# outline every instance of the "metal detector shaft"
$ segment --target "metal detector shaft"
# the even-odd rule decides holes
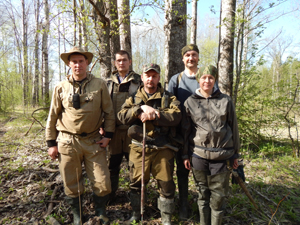
[[[142,169],[141,186],[141,222],[143,225],[143,220],[144,198],[144,188],[145,190],[144,183],[144,179],[145,173],[144,175],[145,169],[145,154],[146,138],[146,124],[144,121],[143,126],[143,141],[142,158]]]

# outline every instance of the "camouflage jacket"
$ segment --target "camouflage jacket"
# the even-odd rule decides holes
[[[123,105],[121,111],[117,115],[119,120],[124,124],[129,125],[133,125],[133,124],[142,126],[142,122],[138,117],[142,112],[141,106],[145,104],[154,108],[158,110],[160,114],[160,118],[156,117],[154,120],[146,121],[146,125],[147,135],[154,138],[161,135],[167,135],[171,132],[171,128],[174,127],[174,128],[180,123],[181,119],[180,103],[175,96],[162,88],[160,84],[156,92],[152,96],[148,97],[147,93],[144,91],[144,87],[142,84],[135,95],[128,98]]]

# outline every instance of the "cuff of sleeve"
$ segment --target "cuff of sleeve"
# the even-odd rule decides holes
[[[111,139],[113,136],[113,132],[106,132],[104,136],[104,137],[109,138]]]
[[[57,146],[57,144],[56,140],[48,140],[47,142],[47,146],[50,147]]]
[[[138,117],[143,111],[140,106],[135,106],[133,109],[133,115],[136,117]]]
[[[187,155],[182,155],[182,159],[185,160],[185,159],[189,159],[189,156]]]
[[[239,159],[240,158],[240,154],[236,153],[232,156],[232,159]]]

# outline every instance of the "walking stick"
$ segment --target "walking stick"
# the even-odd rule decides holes
[[[227,160],[227,167],[234,177],[236,181],[240,186],[255,208],[258,210],[259,208],[252,197],[250,193],[245,185],[243,181],[239,176],[237,172],[234,170],[233,169],[231,165],[230,164],[229,160]]]
[[[142,158],[142,169],[141,186],[141,224],[143,224],[143,220],[144,198],[144,179],[145,173],[144,175],[145,165],[145,153],[146,131],[146,124],[144,121],[143,126],[143,141]]]

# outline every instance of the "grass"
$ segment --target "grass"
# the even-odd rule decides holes
[[[239,186],[235,185],[230,185],[230,194],[227,200],[226,210],[223,223],[236,225],[245,224],[300,224],[300,165],[299,158],[292,157],[293,153],[288,140],[270,140],[262,142],[257,146],[242,149],[241,152],[245,164],[244,169],[246,177],[246,185],[260,210],[256,210]],[[0,172],[0,204],[11,195],[20,192],[19,186],[7,186],[11,180],[24,176],[44,166],[53,167],[57,165],[48,158],[45,144],[44,131],[38,123],[34,123],[29,132],[28,131],[32,123],[31,112],[25,115],[22,111],[12,114],[0,115],[0,130],[6,130],[2,134],[0,145],[0,158],[2,172]],[[191,173],[190,172],[189,185],[190,222],[186,223],[179,221],[178,216],[178,189],[175,194],[176,210],[173,216],[173,220],[174,224],[198,224],[199,219],[197,203],[197,193],[195,183]],[[152,178],[147,186],[148,200],[148,204],[153,208],[156,213],[152,218],[157,220],[157,214],[156,203],[158,195],[155,182]],[[42,178],[37,174],[31,179],[37,179],[34,184],[39,186],[38,191],[40,193],[30,192],[36,194],[45,193],[46,198],[50,198],[53,191]],[[129,192],[129,184],[128,167],[124,164],[122,166],[120,175],[119,190]],[[62,206],[56,208],[51,214],[63,223],[70,220],[68,208]],[[7,224],[7,221],[17,224],[20,219],[26,221],[26,217],[16,216],[2,217],[0,211],[0,224]],[[44,206],[47,199],[37,200],[42,202],[38,202],[31,205],[29,200],[31,197],[24,195],[21,202],[29,201],[23,207]],[[120,206],[113,206],[118,211],[127,209],[128,201]],[[91,193],[90,183],[87,178],[85,184],[85,189],[87,193]],[[45,115],[41,111],[40,120],[45,126]],[[35,208],[26,208],[26,212],[35,211]],[[174,172],[174,180],[177,184],[176,176]],[[115,221],[110,224],[120,224]],[[6,189],[1,187],[6,184]],[[59,196],[63,199],[63,194]],[[29,165],[28,161],[33,162]]]
[[[242,151],[242,155],[244,156],[244,160],[248,162],[244,168],[248,183],[248,187],[252,190],[252,194],[260,209],[259,214],[255,209],[254,211],[248,200],[242,192],[241,194],[237,187],[232,187],[232,197],[229,198],[229,204],[231,208],[244,209],[243,211],[250,212],[251,217],[255,217],[264,222],[270,224],[300,224],[300,207],[299,203],[300,197],[300,191],[299,186],[300,184],[299,159],[291,157],[292,153],[292,150],[287,141],[266,142],[261,143],[259,150],[251,153]],[[232,215],[239,215],[238,211],[233,210]]]

